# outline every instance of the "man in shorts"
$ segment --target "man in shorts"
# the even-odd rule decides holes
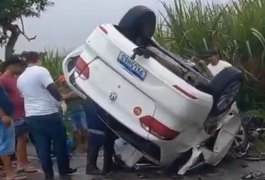
[[[15,55],[13,55],[4,62],[3,65],[4,72],[0,78],[0,82],[4,87],[7,93],[11,99],[14,109],[14,122],[17,145],[16,147],[17,167],[17,171],[19,172],[30,173],[37,172],[37,170],[31,166],[27,156],[27,127],[25,123],[25,118],[24,101],[20,94],[20,93],[17,87],[17,76],[18,76],[24,71],[25,65],[23,61],[21,60],[19,56]]]
[[[62,76],[58,79],[60,86],[59,90],[61,94],[65,99],[64,99],[66,103],[68,112],[71,119],[73,129],[77,152],[80,153],[86,152],[87,144],[87,135],[88,137],[87,130],[86,113],[85,113],[83,105],[82,105],[84,100],[74,92],[73,92],[67,84],[65,78]]]
[[[13,123],[13,119],[11,118],[13,114],[14,109],[10,99],[7,94],[3,86],[1,84],[0,87],[0,156],[3,163],[4,169],[6,173],[6,179],[9,180],[22,180],[27,179],[27,176],[19,175],[13,170],[11,162],[11,158],[10,155],[12,155],[15,151],[15,133]]]

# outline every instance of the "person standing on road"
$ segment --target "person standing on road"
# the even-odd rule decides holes
[[[83,105],[82,105],[84,100],[74,92],[70,89],[70,88],[66,83],[64,76],[60,76],[60,78],[58,79],[60,87],[59,90],[62,96],[64,96],[67,107],[72,124],[72,126],[74,133],[74,137],[76,145],[76,150],[79,154],[80,153],[86,152],[87,146],[87,141],[88,131],[86,119],[86,113],[85,113]]]
[[[21,175],[19,175],[13,170],[11,160],[11,156],[15,151],[15,133],[12,116],[13,116],[14,110],[13,104],[12,104],[11,100],[7,94],[4,87],[0,84],[0,156],[3,163],[4,169],[6,173],[6,179],[9,180],[23,180],[27,179],[27,176]]]
[[[117,138],[117,136],[102,122],[100,118],[106,118],[111,119],[112,117],[108,114],[99,106],[90,99],[88,98],[85,102],[84,106],[87,114],[87,120],[89,132],[90,132],[88,140],[89,146],[87,154],[87,158],[86,173],[92,175],[101,174],[105,175],[109,173],[113,170],[114,164],[114,163],[113,159],[115,154],[114,149],[114,143]],[[97,161],[99,150],[102,145],[104,150],[103,159],[103,167],[102,171],[99,170],[97,166]]]
[[[102,172],[98,169],[97,165],[97,161],[100,148],[103,146],[104,142],[104,127],[105,125],[100,120],[98,116],[97,115],[95,107],[93,101],[89,98],[87,98],[84,102],[83,106],[84,106],[86,114],[87,120],[88,130],[89,128],[88,144],[89,148],[87,150],[87,157],[86,174],[91,175],[98,175]]]
[[[25,123],[25,118],[24,101],[20,94],[18,89],[17,88],[17,76],[18,76],[23,72],[25,68],[25,64],[20,58],[18,55],[14,55],[9,58],[3,63],[4,72],[0,78],[0,82],[4,87],[11,99],[12,103],[14,107],[14,122],[17,145],[16,147],[17,167],[17,172],[32,173],[37,172],[37,169],[36,169],[31,166],[27,156],[27,127]]]
[[[37,151],[40,159],[41,165],[47,179],[53,179],[54,175],[52,166],[51,153],[51,143],[53,143],[59,171],[60,176],[65,176],[73,173],[78,170],[70,168],[69,163],[69,159],[67,151],[66,136],[66,130],[59,112],[60,107],[60,103],[62,98],[54,83],[54,82],[49,72],[46,68],[42,67],[39,55],[37,52],[25,52],[21,54],[25,58],[25,62],[29,65],[28,66],[18,79],[17,84],[19,90],[24,98],[25,109],[26,117],[26,123],[32,136],[34,140]]]

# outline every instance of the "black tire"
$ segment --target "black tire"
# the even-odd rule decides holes
[[[234,67],[228,67],[230,68],[226,68],[216,75],[212,80],[209,85],[210,93],[212,94],[213,98],[213,104],[211,112],[211,115],[215,115],[213,116],[219,115],[229,110],[231,106],[234,102],[238,94],[243,83],[243,73],[238,69]]]
[[[239,131],[236,135],[233,143],[231,148],[231,152],[235,157],[240,158],[241,158],[247,155],[250,146],[249,143],[249,137],[247,131],[247,127],[243,126],[245,125],[243,123]]]
[[[127,31],[129,32],[129,36],[134,37],[140,37],[151,38],[153,35],[155,31],[156,25],[156,16],[154,12],[147,7],[145,6],[135,6],[128,11],[121,20],[118,26],[122,29]]]

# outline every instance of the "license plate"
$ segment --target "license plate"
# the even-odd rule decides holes
[[[118,62],[122,65],[124,69],[134,76],[136,76],[138,78],[143,81],[145,79],[147,72],[147,71],[136,62],[129,57],[129,56],[122,52],[121,52],[118,57]]]

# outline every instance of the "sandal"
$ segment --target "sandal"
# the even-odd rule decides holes
[[[26,168],[20,168],[16,171],[19,173],[34,173],[38,172],[38,169],[35,168],[31,166],[27,166]]]
[[[12,177],[6,177],[6,180],[26,180],[29,178],[27,176],[21,175],[16,175]]]

